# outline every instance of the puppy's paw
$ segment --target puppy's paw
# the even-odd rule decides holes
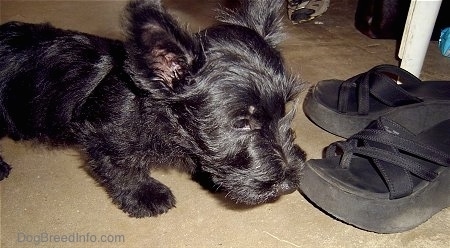
[[[176,202],[175,198],[169,188],[162,184],[158,183],[148,183],[141,186],[135,190],[124,192],[116,192],[116,197],[114,197],[113,201],[118,204],[121,209],[125,212],[129,214],[130,217],[134,217],[138,218],[156,216],[167,212],[170,208],[174,207]]]
[[[0,161],[0,181],[7,177],[8,177],[9,173],[11,169],[11,168],[8,164],[1,160]]]

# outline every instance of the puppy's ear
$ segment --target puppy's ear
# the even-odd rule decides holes
[[[282,22],[281,10],[285,0],[240,0],[240,6],[236,9],[227,9],[219,10],[219,14],[217,18],[219,21],[232,24],[244,26],[257,31],[267,42],[273,46],[275,46],[283,40],[284,36]]]
[[[175,90],[179,87],[188,82],[189,76],[195,68],[193,68],[193,64],[198,60],[200,49],[195,39],[172,18],[161,6],[160,0],[133,0],[127,6],[126,10],[127,18],[126,22],[127,38],[127,48],[129,59],[127,63],[128,68],[135,79],[138,88],[148,91]]]

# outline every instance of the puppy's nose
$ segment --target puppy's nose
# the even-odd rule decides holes
[[[298,188],[293,183],[288,181],[283,181],[279,186],[278,191],[279,195],[289,194],[294,192]]]

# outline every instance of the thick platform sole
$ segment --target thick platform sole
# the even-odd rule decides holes
[[[378,199],[354,192],[334,183],[308,162],[307,162],[303,170],[300,188],[303,194],[311,201],[324,211],[342,221],[357,227],[361,229],[378,233],[394,233],[406,231],[414,228],[423,223],[436,213],[450,205],[450,169],[445,167],[437,179],[409,196],[395,200],[383,199]]]
[[[429,101],[392,108],[388,108],[382,112],[373,112],[366,115],[350,115],[337,112],[319,103],[314,97],[313,92],[309,92],[306,97],[303,106],[304,111],[307,117],[318,126],[326,131],[341,137],[347,138],[357,133],[362,130],[374,120],[382,116],[386,117],[401,125],[407,125],[413,133],[418,130],[422,130],[430,127],[435,124],[450,118],[450,101],[442,100]]]

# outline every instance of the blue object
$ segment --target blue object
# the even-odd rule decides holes
[[[442,54],[447,57],[450,57],[450,27],[447,27],[441,31],[441,35],[439,41],[439,46]]]

